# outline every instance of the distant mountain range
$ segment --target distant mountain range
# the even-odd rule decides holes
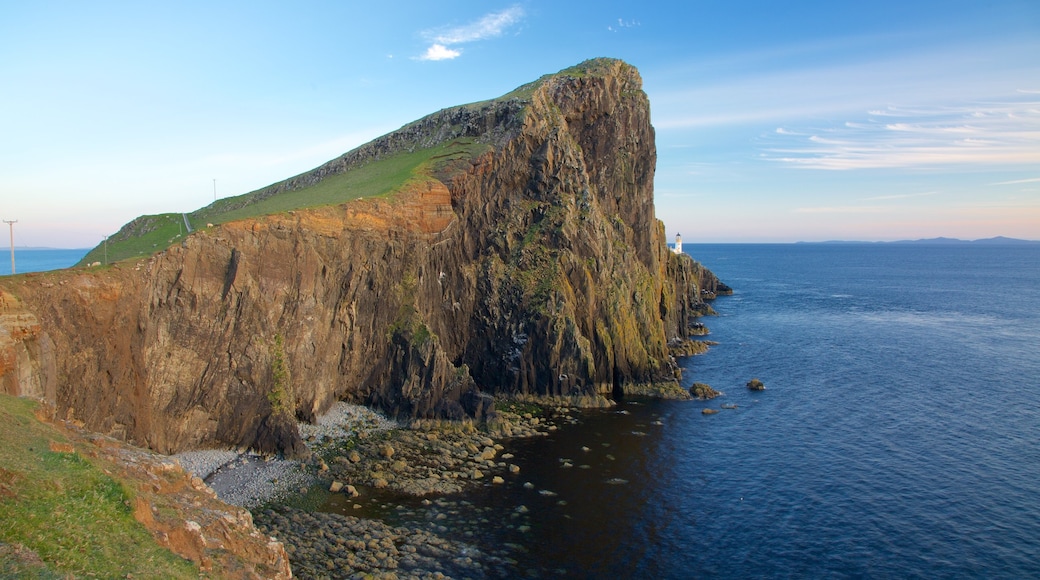
[[[902,244],[925,245],[988,245],[992,246],[1003,245],[1040,245],[1040,241],[1032,240],[1025,240],[1000,236],[997,237],[974,240],[964,240],[953,238],[941,237],[925,239],[880,242],[858,241],[846,241],[836,240],[817,242],[796,242],[800,244]]]

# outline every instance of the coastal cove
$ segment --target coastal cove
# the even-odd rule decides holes
[[[1040,467],[1034,435],[1040,412],[1036,399],[1040,360],[1033,347],[1040,338],[1040,253],[1034,248],[936,248],[697,244],[686,249],[736,289],[713,304],[720,316],[704,318],[716,345],[705,355],[684,359],[684,385],[703,381],[726,393],[713,401],[628,400],[614,408],[584,411],[545,436],[505,442],[521,472],[462,494],[411,500],[385,495],[366,501],[333,499],[324,510],[379,519],[386,525],[431,530],[498,560],[492,569],[535,578],[567,574],[596,578],[613,577],[619,569],[635,577],[883,576],[1019,578],[1040,574],[1040,509],[1033,500],[1040,491]],[[750,392],[743,384],[756,375],[768,386],[764,392]],[[718,415],[702,415],[704,408],[720,409]]]
[[[1040,461],[1034,435],[1040,412],[1035,396],[1040,389],[1040,359],[1033,348],[1040,339],[1040,252],[1036,247],[687,244],[685,249],[735,289],[712,302],[718,316],[702,318],[715,345],[705,354],[681,360],[684,387],[702,381],[725,393],[713,401],[628,400],[613,408],[575,412],[545,436],[501,440],[519,474],[502,471],[502,484],[493,484],[491,471],[480,485],[461,493],[411,499],[385,490],[362,489],[358,499],[334,493],[318,511],[295,516],[331,545],[365,536],[399,539],[400,547],[432,545],[418,563],[457,576],[493,575],[612,577],[619,568],[635,576],[690,577],[836,576],[1021,578],[1040,574],[1040,510],[1032,500],[1040,491]],[[750,392],[743,384],[755,376],[768,385],[764,392]],[[273,519],[256,512],[260,526]]]

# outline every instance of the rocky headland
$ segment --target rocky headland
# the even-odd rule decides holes
[[[241,204],[288,195],[383,157],[466,141],[466,152],[432,160],[391,196],[280,212],[203,227],[157,255],[107,266],[10,277],[0,281],[0,384],[6,393],[38,397],[52,403],[60,416],[102,433],[165,453],[220,444],[294,456],[306,453],[295,420],[311,421],[338,400],[370,405],[400,419],[484,419],[493,412],[490,395],[614,396],[630,385],[675,385],[677,370],[667,342],[688,339],[707,297],[727,290],[711,273],[688,257],[667,251],[663,226],[654,216],[653,181],[656,154],[648,104],[637,70],[623,62],[601,58],[543,78],[498,100],[441,111],[307,173],[258,192]]]
[[[158,253],[109,265],[0,278],[0,392],[41,399],[62,423],[166,454],[208,449],[228,450],[183,461],[206,471],[207,483],[231,498],[230,487],[267,458],[248,458],[246,450],[296,461],[303,479],[280,472],[291,493],[305,494],[312,481],[345,498],[378,490],[430,498],[430,528],[397,527],[343,515],[264,507],[248,489],[234,502],[254,508],[260,528],[284,541],[292,564],[308,576],[393,573],[417,577],[494,575],[508,565],[508,555],[484,553],[438,534],[437,508],[446,514],[469,507],[437,498],[475,486],[493,486],[519,474],[502,441],[553,431],[559,421],[574,421],[577,407],[604,406],[628,394],[690,399],[674,357],[695,355],[708,347],[699,317],[712,311],[706,301],[731,290],[691,257],[669,251],[652,203],[656,152],[648,102],[637,70],[618,60],[596,59],[532,82],[499,99],[440,111],[305,173],[223,204],[235,219],[215,220]],[[381,161],[418,153],[428,157],[401,186],[379,197],[251,215],[249,208],[302,195]],[[344,402],[376,408],[397,425],[329,435],[309,427]],[[231,512],[245,535],[257,532],[240,512]],[[149,220],[136,220],[119,234],[127,238]],[[209,486],[187,477],[195,492],[211,495]],[[223,490],[217,476],[238,470]]]

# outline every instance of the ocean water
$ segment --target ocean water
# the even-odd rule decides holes
[[[719,316],[705,319],[717,344],[707,354],[683,360],[685,385],[705,381],[726,395],[710,402],[630,400],[609,411],[586,411],[581,425],[565,425],[549,437],[511,443],[521,474],[456,500],[467,502],[436,523],[485,549],[513,559],[516,576],[610,578],[1037,578],[1040,570],[1040,247],[773,245],[690,245],[686,249],[736,290],[714,302]],[[420,523],[431,517],[384,498],[381,507],[366,507],[363,513],[397,523]],[[753,393],[744,386],[754,376],[764,381],[768,390]],[[735,404],[711,416],[700,411]]]
[[[70,267],[86,255],[89,249],[21,249],[15,246],[15,270],[17,274],[46,271]],[[1,248],[0,253],[0,276],[11,274],[11,257],[10,248]]]

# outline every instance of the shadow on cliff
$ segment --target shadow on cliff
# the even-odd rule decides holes
[[[0,282],[0,370],[4,392],[49,399],[63,416],[95,429],[166,453],[214,445],[234,445],[294,456],[305,452],[293,419],[312,420],[338,399],[377,406],[396,418],[486,418],[495,412],[491,395],[622,396],[625,384],[676,383],[677,368],[666,347],[669,340],[688,337],[695,318],[704,310],[702,296],[719,290],[719,280],[687,256],[669,252],[653,204],[655,137],[638,71],[619,60],[597,59],[540,79],[500,99],[441,111],[311,171],[261,191],[263,197],[300,195],[295,192],[394,152],[437,151],[391,196],[268,214],[202,228],[159,254],[110,266],[7,278]]]

